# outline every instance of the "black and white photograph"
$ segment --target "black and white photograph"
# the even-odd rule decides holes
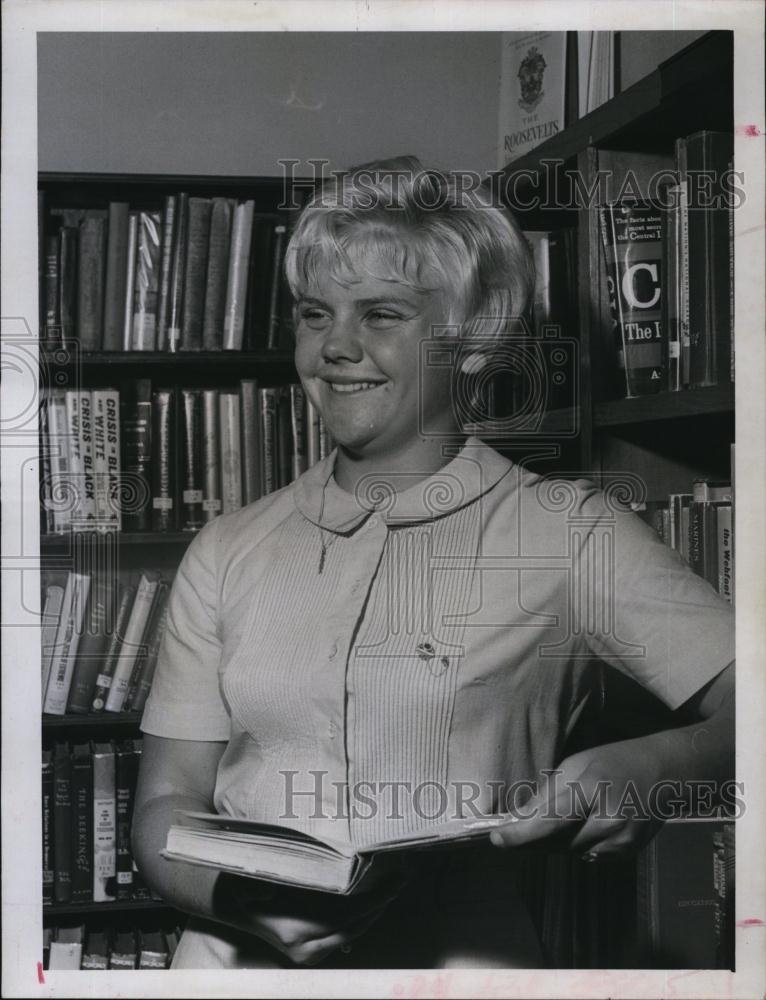
[[[8,0],[3,4],[2,207],[2,812],[3,996],[18,997],[760,998],[766,988],[766,867],[763,856],[766,707],[766,411],[764,9],[758,2],[637,2],[298,0]]]

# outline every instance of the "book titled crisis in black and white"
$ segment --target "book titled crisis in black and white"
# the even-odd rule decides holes
[[[487,837],[493,829],[513,821],[511,814],[503,814],[449,819],[415,833],[358,847],[343,841],[315,837],[291,826],[272,824],[219,814],[178,810],[181,821],[170,827],[163,857],[253,878],[344,895],[356,892],[374,881],[373,869],[377,858],[397,852],[431,849]]]

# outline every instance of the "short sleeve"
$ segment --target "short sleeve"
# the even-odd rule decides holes
[[[643,685],[673,710],[677,708],[735,659],[734,611],[706,580],[695,574],[680,554],[662,542],[658,535],[634,513],[616,508],[598,490],[585,497],[580,510],[582,517],[581,544],[573,613],[592,651]]]
[[[219,666],[221,655],[221,642],[218,631],[216,564],[217,534],[215,520],[201,530],[186,551],[173,582],[169,599],[167,628],[162,642],[154,677],[141,724],[142,732],[168,738],[208,741],[229,740],[230,720],[219,689]]]

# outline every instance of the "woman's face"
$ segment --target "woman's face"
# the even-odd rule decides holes
[[[452,411],[450,366],[429,367],[422,364],[420,342],[434,337],[434,326],[446,324],[444,296],[434,292],[420,292],[405,283],[373,277],[364,270],[350,284],[341,284],[328,274],[309,287],[297,303],[296,344],[296,366],[306,392],[323,417],[334,441],[356,455],[378,459],[401,454],[409,445],[418,444],[422,427],[432,432],[451,433],[456,429]]]

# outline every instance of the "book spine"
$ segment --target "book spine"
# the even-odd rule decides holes
[[[96,527],[97,512],[96,505],[93,436],[93,397],[91,392],[87,390],[81,390],[79,394],[79,419],[78,428],[82,474],[81,481],[82,486],[79,512],[82,523],[78,526],[85,529]]]
[[[679,305],[678,247],[679,229],[679,208],[680,186],[674,185],[667,188],[669,206],[664,216],[663,245],[663,271],[664,283],[667,293],[663,297],[662,323],[665,334],[664,342],[665,352],[663,360],[667,379],[666,386],[669,391],[678,391],[681,387],[681,335]]]
[[[182,334],[183,318],[184,283],[186,256],[188,216],[188,193],[182,192],[177,195],[176,215],[170,279],[168,314],[168,349],[173,353],[180,348]]]
[[[733,603],[733,544],[732,521],[732,509],[731,505],[722,504],[717,511],[717,523],[718,579],[717,588],[720,595],[729,603]]]
[[[71,763],[68,745],[64,743],[57,743],[54,752],[54,817],[53,821],[54,837],[54,899],[56,903],[67,903],[71,901],[72,883],[72,858],[71,825],[72,818],[71,795]]]
[[[77,243],[78,239],[78,229],[68,226],[63,226],[59,232],[59,312],[62,340],[74,338],[77,309],[78,255]]]
[[[83,971],[108,970],[108,947],[105,933],[101,932],[89,932],[86,945],[83,951],[81,968]]]
[[[688,559],[690,567],[699,576],[704,577],[704,526],[703,522],[705,502],[693,500],[689,505],[688,550]]]
[[[203,333],[204,301],[209,243],[211,212],[212,203],[209,199],[190,197],[188,201],[188,223],[183,300],[183,319],[180,349],[187,351],[202,349]]]
[[[71,514],[72,483],[70,476],[67,411],[65,390],[51,390],[47,406],[47,422],[48,448],[50,455],[51,478],[49,491],[53,517],[53,531],[62,534],[71,526]]]
[[[716,591],[718,587],[718,548],[717,527],[718,503],[711,502],[705,504],[702,511],[703,557],[703,577]]]
[[[229,199],[219,197],[212,199],[206,289],[205,287],[202,342],[204,350],[217,351],[223,349],[223,333],[228,277],[232,222],[232,205]]]
[[[123,645],[123,640],[127,630],[135,597],[136,589],[132,586],[118,588],[119,602],[113,629],[110,634],[100,671],[97,674],[91,705],[91,711],[96,712],[104,711],[106,702]]]
[[[259,429],[258,384],[256,380],[240,380],[240,403],[242,442],[242,472],[243,500],[246,505],[260,498],[261,492],[260,454],[261,450]]]
[[[319,424],[320,440],[320,459],[323,459],[329,456],[335,446],[331,435],[323,419],[320,414]]]
[[[144,633],[141,648],[135,660],[123,706],[123,711],[136,711],[135,698],[141,680],[147,670],[147,658],[152,647],[160,616],[165,604],[168,590],[168,582],[160,580],[156,590],[149,617]]]
[[[156,347],[158,351],[166,351],[168,347],[168,331],[171,273],[173,257],[173,244],[176,223],[177,199],[175,195],[168,195],[165,199],[162,220],[162,235],[160,261],[159,291],[157,315],[157,342]]]
[[[219,397],[220,411],[221,473],[221,488],[224,514],[235,511],[242,507],[242,465],[240,449],[240,426],[239,397],[238,393],[221,392]]]
[[[223,330],[223,349],[228,350],[241,350],[243,345],[244,323],[247,286],[247,271],[252,237],[254,202],[249,200],[237,205],[235,210],[232,229]]]
[[[119,505],[122,527],[127,531],[143,532],[151,530],[152,458],[152,389],[150,379],[137,379],[127,384],[120,397],[122,435],[121,447],[124,488],[120,491],[125,497],[124,509]]]
[[[134,665],[143,643],[146,629],[150,616],[159,581],[159,574],[155,571],[145,571],[140,578],[127,627],[105,704],[105,710],[109,712],[122,712]]]
[[[133,866],[133,858],[131,846],[131,825],[137,778],[138,758],[131,740],[124,740],[116,744],[115,761],[116,825],[116,899],[125,900],[132,898]]]
[[[111,606],[114,599],[113,585],[107,574],[100,573],[95,575],[92,583],[87,617],[88,627],[80,640],[71,680],[66,709],[67,713],[86,714],[90,711],[97,679],[108,644],[112,621]]]
[[[222,509],[220,459],[219,404],[219,393],[217,389],[202,390],[202,439],[203,489],[202,512],[205,522],[210,521],[220,514]]]
[[[115,898],[114,889],[114,880],[116,873],[116,805],[114,749],[110,743],[97,743],[93,748],[93,902],[104,902]]]
[[[134,288],[133,317],[131,346],[133,350],[144,351],[156,351],[157,341],[157,323],[160,257],[161,218],[159,213],[140,212],[138,216],[138,226]]]
[[[677,260],[678,298],[681,354],[680,365],[680,382],[682,387],[688,387],[690,382],[690,339],[689,316],[689,197],[686,138],[678,138],[675,144],[675,156],[679,182],[678,217],[678,256]]]
[[[267,340],[267,350],[277,350],[279,346],[281,277],[286,245],[286,226],[278,222],[274,227],[274,232],[271,280]]]
[[[59,301],[59,284],[60,280],[59,265],[59,238],[58,233],[44,237],[43,307],[44,336],[47,341],[56,342],[61,340]]]
[[[176,427],[176,400],[175,391],[171,389],[159,389],[153,393],[152,400],[152,531],[165,532],[176,530],[177,518],[176,491],[176,451],[175,447]]]
[[[106,492],[108,529],[120,531],[122,527],[121,508],[120,471],[121,441],[119,416],[120,412],[120,394],[117,389],[110,388],[102,390],[105,404],[106,438],[105,442],[106,458],[106,473],[107,487]]]
[[[302,386],[297,384],[290,384],[289,389],[290,415],[292,446],[291,462],[292,460],[291,479],[295,480],[307,470],[306,413],[306,398]]]
[[[74,748],[71,759],[72,857],[72,881],[71,898],[72,902],[88,902],[93,898],[93,786],[92,759],[89,745],[79,745]]]
[[[202,506],[204,495],[203,444],[202,433],[202,398],[200,389],[181,389],[181,446],[183,466],[183,479],[180,514],[180,528],[184,531],[196,531],[204,525]]]
[[[273,233],[273,219],[264,216],[254,217],[248,278],[244,342],[242,346],[251,351],[259,351],[265,349],[268,327],[268,318],[270,299],[269,279],[271,271],[271,252]]]
[[[276,389],[270,387],[258,389],[261,436],[261,495],[264,496],[276,490],[277,476],[277,456],[278,452],[276,439],[277,431],[277,404]]]
[[[152,631],[148,646],[143,670],[136,684],[136,688],[131,700],[131,710],[138,712],[143,711],[150,690],[163,637],[167,627],[169,588],[166,587],[159,596],[156,616],[156,624]]]
[[[70,572],[67,580],[55,645],[55,651],[43,706],[43,711],[49,714],[64,715],[87,604],[90,582],[90,577],[86,575]]]
[[[83,468],[81,448],[80,421],[80,393],[76,390],[65,390],[66,419],[66,433],[64,438],[67,446],[67,462],[69,473],[68,478],[69,486],[72,496],[69,524],[72,530],[79,530],[83,525],[83,506],[84,502],[83,477]]]
[[[292,439],[290,398],[288,393],[280,389],[277,399],[277,484],[280,489],[287,485],[291,480],[292,464]]]
[[[320,460],[320,417],[318,411],[310,399],[306,398],[307,428],[307,464],[309,468]]]
[[[111,202],[109,208],[104,308],[103,351],[119,351],[122,347],[125,310],[129,236],[129,204],[122,202]]]
[[[42,898],[43,904],[52,904],[54,900],[54,883],[55,879],[54,860],[54,845],[53,841],[54,833],[53,823],[54,801],[54,777],[53,756],[50,750],[44,750],[42,754]]]
[[[78,271],[77,331],[81,350],[88,351],[98,351],[102,344],[102,323],[104,303],[104,270],[106,250],[106,219],[91,215],[85,217],[80,226],[79,238]]]
[[[55,644],[64,597],[64,588],[53,583],[46,588],[46,598],[41,623],[41,700],[43,705],[55,652]]]
[[[663,341],[661,324],[662,296],[660,269],[662,253],[662,221],[660,212],[648,203],[606,205],[600,209],[600,224],[606,260],[607,281],[619,366],[624,380],[623,388],[626,398],[658,392],[665,383],[662,370]]]
[[[92,405],[93,441],[93,466],[95,509],[95,525],[98,531],[104,531],[111,527],[111,506],[109,492],[109,480],[106,451],[106,394],[104,390],[94,389],[91,394]]]
[[[138,213],[130,212],[128,222],[128,241],[126,259],[125,295],[123,306],[122,347],[123,352],[131,350],[133,338],[132,330],[133,326],[135,288],[136,284],[137,249],[138,245]]]

